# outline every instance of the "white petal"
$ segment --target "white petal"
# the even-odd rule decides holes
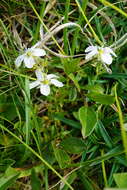
[[[111,55],[107,53],[103,53],[102,55],[101,53],[101,60],[105,63],[109,65],[112,63],[112,56]]]
[[[31,68],[35,65],[33,64],[37,64],[36,63],[33,57],[29,56],[31,57],[25,56],[24,61],[26,67],[29,68]]]
[[[85,51],[86,53],[92,51],[97,50],[97,46],[90,46],[86,48]]]
[[[47,77],[48,80],[55,78],[59,78],[57,75],[53,74],[48,74]]]
[[[85,58],[88,59],[89,59],[98,54],[98,50],[96,49],[87,54]]]
[[[32,55],[35,56],[45,56],[46,54],[45,50],[38,48],[36,48],[32,50]]]
[[[56,86],[59,87],[63,87],[63,83],[55,79],[51,79],[51,81],[50,82]]]
[[[40,86],[40,90],[41,94],[46,95],[44,96],[48,96],[50,93],[50,86],[48,85],[41,84]]]
[[[104,50],[106,53],[109,53],[116,57],[118,56],[113,52],[113,50],[111,48],[107,47],[105,47]]]
[[[29,86],[30,89],[34,88],[40,85],[40,83],[37,79],[36,81],[30,83]]]
[[[41,70],[39,70],[39,69],[35,71],[36,76],[39,81],[43,81],[44,80],[44,76]]]
[[[15,63],[16,67],[20,67],[21,64],[24,58],[24,54],[22,55],[21,55],[16,58]]]

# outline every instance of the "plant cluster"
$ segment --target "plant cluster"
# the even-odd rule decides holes
[[[127,163],[127,116],[126,112],[127,98],[127,70],[126,66],[127,32],[126,21],[127,17],[126,10],[126,1],[89,0],[37,0],[20,0],[22,1],[13,0],[7,1],[1,0],[0,5],[0,13],[1,15],[0,24],[0,117],[0,190],[58,190],[101,190],[103,189],[108,190],[115,187],[119,190],[122,188],[127,188],[127,175],[126,171]]]

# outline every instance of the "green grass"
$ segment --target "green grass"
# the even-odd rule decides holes
[[[123,188],[127,189],[127,176],[126,172],[127,164],[127,134],[125,127],[127,123],[127,68],[126,64],[127,60],[126,56],[127,46],[126,42],[127,30],[127,18],[126,9],[127,3],[123,1],[105,1],[107,0],[91,1],[70,0],[46,1],[24,0],[19,1],[13,0],[9,1],[1,0],[0,5],[0,102],[0,190],[18,190],[22,189],[43,190],[86,190],[119,189]],[[30,89],[28,84],[36,80],[34,72],[34,68],[30,69],[22,67],[16,68],[14,63],[16,58],[24,52],[24,47],[30,47],[36,44],[40,40],[40,25],[43,29],[44,35],[48,40],[42,40],[40,46],[46,50],[46,56],[40,59],[38,63],[44,65],[45,72],[56,74],[64,85],[62,88],[51,86],[51,92],[49,96],[44,96],[40,93],[39,88]],[[107,67],[113,71],[110,75],[103,65],[96,58],[89,61],[85,61],[85,50],[90,44],[109,47],[112,47],[117,55],[112,64]],[[75,24],[70,26],[70,22]]]

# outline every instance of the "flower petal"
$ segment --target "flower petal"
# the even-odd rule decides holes
[[[24,58],[24,54],[22,55],[21,55],[16,58],[15,63],[16,67],[20,67],[21,64]]]
[[[48,96],[50,93],[50,86],[49,85],[41,84],[40,86],[40,90],[41,94],[44,94],[42,95]]]
[[[34,88],[40,85],[40,83],[37,79],[36,81],[30,83],[29,86],[30,89]]]
[[[105,63],[109,65],[112,63],[112,56],[108,53],[105,53],[101,54],[101,60]]]
[[[37,69],[35,72],[36,76],[39,81],[43,81],[44,80],[44,76],[41,70]]]
[[[53,84],[58,87],[63,87],[63,83],[55,79],[51,79],[50,83],[51,81],[51,84]]]
[[[45,50],[38,48],[36,48],[32,50],[32,55],[35,56],[45,56],[46,54]]]
[[[90,46],[86,48],[85,51],[86,53],[92,51],[97,50],[97,46]]]
[[[35,65],[33,64],[37,64],[36,63],[33,57],[29,56],[31,57],[25,56],[24,61],[26,67],[29,68],[31,68]]]
[[[53,74],[48,74],[47,77],[48,80],[55,78],[59,78],[57,75]]]
[[[98,54],[98,50],[96,49],[94,49],[94,50],[87,54],[85,58],[88,59],[89,59]]]
[[[111,48],[107,47],[105,47],[104,50],[106,53],[109,53],[116,57],[117,57],[117,56]]]

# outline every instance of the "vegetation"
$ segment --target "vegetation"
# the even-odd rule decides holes
[[[0,3],[0,190],[64,190],[107,190],[127,188],[127,175],[126,171],[127,163],[127,106],[127,68],[126,64],[127,58],[126,54],[127,44],[127,15],[126,11],[127,1],[86,0],[1,0]]]

